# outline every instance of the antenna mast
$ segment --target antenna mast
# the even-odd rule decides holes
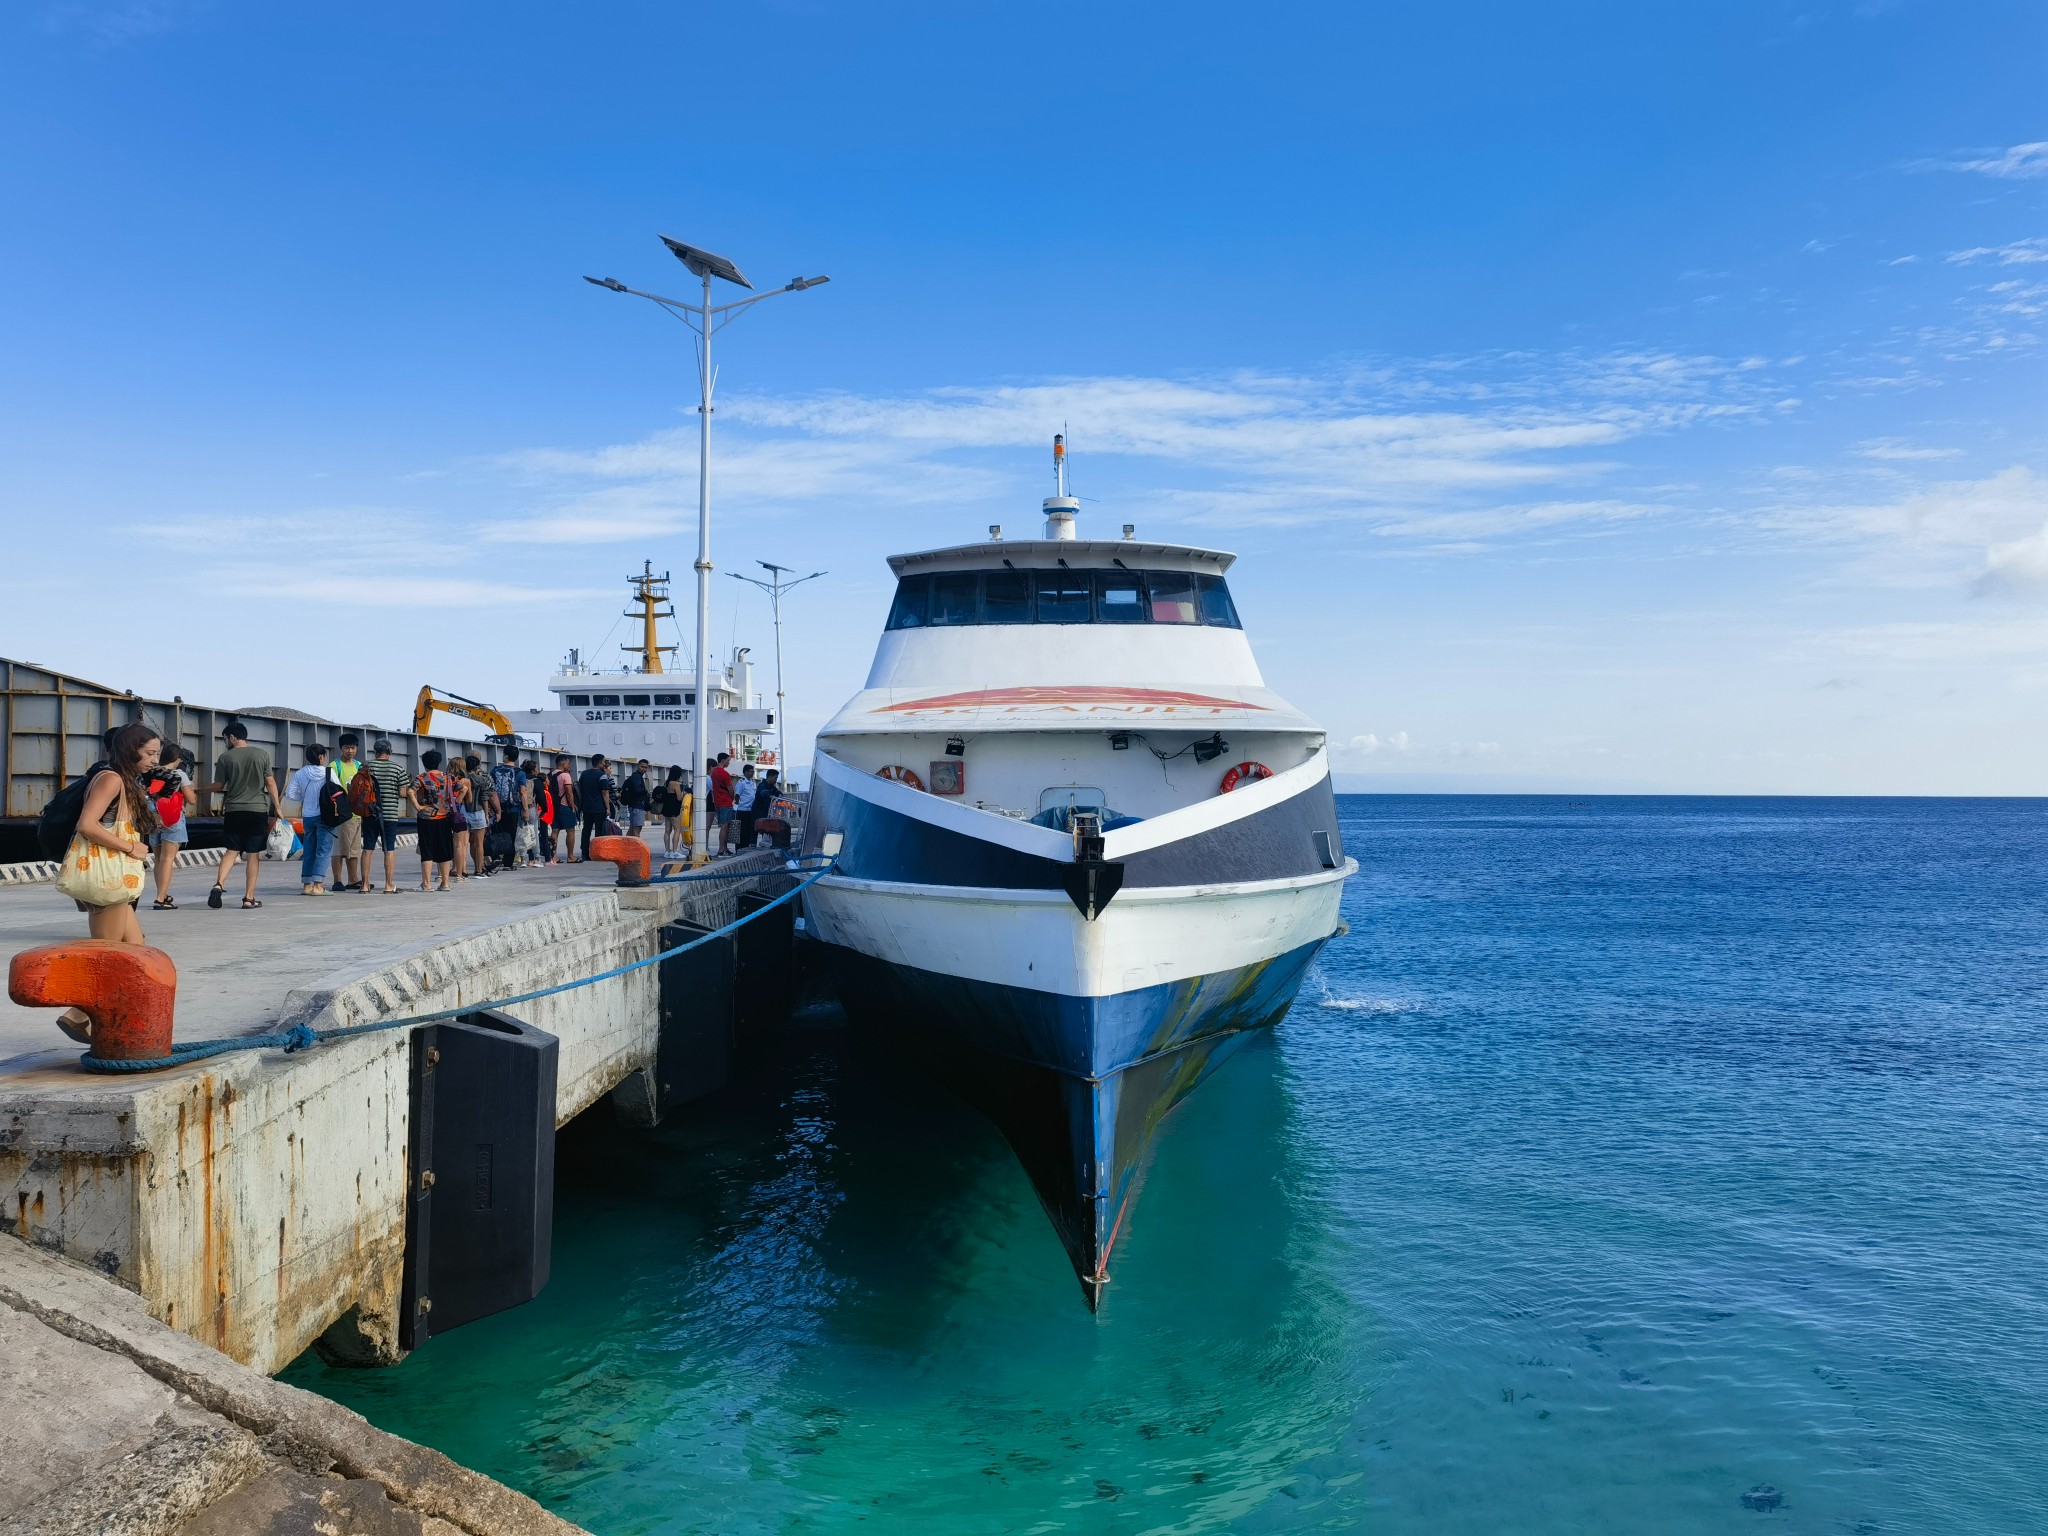
[[[672,607],[668,605],[670,576],[666,571],[659,578],[653,575],[650,561],[643,561],[643,573],[630,578],[634,593],[632,604],[623,616],[642,620],[643,638],[640,645],[622,645],[620,649],[630,652],[638,650],[642,659],[641,671],[646,674],[664,674],[662,655],[676,651],[677,646],[663,646],[658,643],[657,618],[674,617]]]
[[[1074,540],[1077,536],[1075,525],[1079,502],[1068,493],[1066,451],[1063,432],[1054,436],[1053,450],[1056,494],[1042,503],[1046,519],[1043,537],[1048,540]]]

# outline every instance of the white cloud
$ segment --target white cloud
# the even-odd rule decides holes
[[[1946,259],[1951,263],[1968,264],[1995,258],[1998,265],[2021,265],[2048,262],[2048,237],[2030,237],[1996,247],[1976,247],[1951,253]]]
[[[2035,317],[2048,313],[2048,283],[2011,279],[1989,285],[1982,291],[1991,296],[1990,305],[1998,313]]]
[[[2041,528],[2021,538],[1991,545],[1986,554],[1984,573],[1977,580],[1977,590],[1987,593],[2034,596],[2048,593],[2048,521]]]
[[[1947,162],[1946,168],[1982,174],[2004,179],[2018,179],[2048,176],[2048,141],[2034,141],[1979,155]]]
[[[1180,379],[1117,377],[947,388],[890,396],[735,397],[725,409],[715,471],[721,505],[773,510],[855,502],[968,506],[1013,498],[1020,455],[1043,451],[1052,432],[1068,425],[1082,490],[1112,478],[1128,511],[1196,524],[1284,525],[1347,519],[1393,536],[1423,539],[1494,537],[1623,521],[1653,509],[1616,498],[1528,497],[1531,489],[1599,479],[1611,473],[1610,450],[1651,435],[1762,415],[1771,396],[1769,360],[1622,352],[1545,359],[1516,355],[1341,370],[1320,377],[1250,373]],[[687,429],[588,451],[534,450],[501,460],[545,505],[528,517],[498,520],[483,536],[494,541],[632,537],[681,528],[693,514],[696,438]]]
[[[1967,586],[1982,593],[2032,591],[2033,548],[2048,517],[2048,484],[2026,466],[2012,466],[1987,478],[1930,484],[1888,501],[1777,506],[1767,515],[1764,525],[1810,539],[1863,546],[1862,574],[1880,586]]]
[[[418,575],[421,530],[428,527],[430,542],[460,551],[465,536],[450,531],[444,521],[413,510],[359,505],[313,509],[269,517],[207,516],[150,520],[129,530],[137,539],[199,554],[189,575],[204,589],[231,591],[254,600],[326,603],[350,607],[479,609],[590,602],[610,597],[612,590],[550,585],[546,568],[503,568],[496,577],[470,577],[452,560],[445,575]]]
[[[1410,752],[1414,745],[1406,731],[1400,731],[1383,738],[1371,732],[1351,737],[1339,750],[1343,752],[1367,756],[1375,755],[1383,749],[1398,753]]]
[[[1947,666],[2032,659],[2048,657],[2048,619],[1935,622],[1905,622],[1852,628],[1815,637],[1823,649],[1864,659],[1887,662]]]
[[[1855,449],[1860,456],[1881,461],[1926,461],[1946,459],[1958,456],[1962,450],[1954,448],[1938,448],[1912,445],[1898,438],[1879,438],[1867,440]]]

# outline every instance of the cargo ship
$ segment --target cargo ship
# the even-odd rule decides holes
[[[624,616],[640,626],[640,640],[620,647],[638,660],[638,667],[605,670],[586,664],[579,650],[571,650],[546,684],[552,704],[508,717],[523,746],[629,761],[644,757],[657,764],[693,767],[689,761],[697,699],[693,675],[667,671],[663,659],[678,648],[658,642],[657,620],[673,615],[668,606],[669,575],[653,573],[650,562],[630,581],[632,596]],[[735,763],[775,764],[775,753],[762,742],[776,720],[754,691],[749,648],[736,648],[722,669],[713,667],[708,694],[710,751],[731,753]]]

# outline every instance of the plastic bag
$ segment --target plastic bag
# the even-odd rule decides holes
[[[291,857],[297,845],[295,829],[289,820],[279,819],[270,830],[264,857],[278,860],[285,860]]]

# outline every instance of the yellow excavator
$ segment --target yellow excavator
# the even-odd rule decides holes
[[[502,712],[489,705],[425,685],[417,696],[412,729],[416,735],[430,735],[433,715],[437,711],[464,717],[484,726],[489,733],[488,740],[495,745],[515,748],[522,745],[509,718]]]

